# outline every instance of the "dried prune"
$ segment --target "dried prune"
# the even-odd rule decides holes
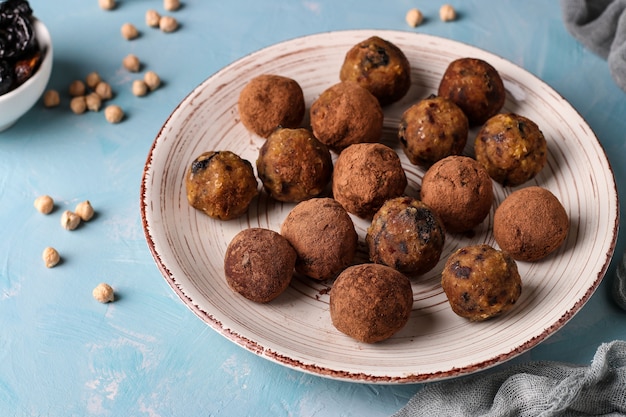
[[[15,77],[14,69],[10,62],[2,60],[0,60],[0,95],[5,94],[13,88]]]

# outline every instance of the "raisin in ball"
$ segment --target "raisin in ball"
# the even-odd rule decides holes
[[[190,205],[211,217],[222,220],[229,220],[243,215],[248,209],[251,202],[258,193],[257,186],[257,180],[250,162],[229,151],[212,151],[203,153],[194,160],[188,170],[185,179],[187,198]]]
[[[480,130],[475,140],[475,149],[476,159],[484,166],[491,177],[504,186],[518,186],[535,177],[545,166],[547,158],[547,142],[539,127],[531,120],[523,116],[512,113],[495,115],[487,121]]]
[[[300,85],[293,79],[279,75],[269,74],[262,74],[249,81],[240,92],[238,106],[242,124],[249,130],[266,139],[277,127],[297,128],[303,120],[305,112],[305,102],[303,92]]]
[[[322,193],[332,177],[332,160],[330,152],[326,146],[315,138],[309,130],[303,128],[295,129],[279,128],[270,135],[260,149],[256,163],[258,175],[267,193],[276,200],[284,202],[299,202],[317,196]]]
[[[401,49],[391,42],[376,36],[372,36],[352,47],[346,55],[340,71],[340,81],[354,81],[371,92],[379,101],[382,106],[398,101],[406,94],[411,85],[410,66],[409,61]]]
[[[382,133],[384,115],[378,100],[369,91],[353,81],[345,81],[334,85],[325,90],[321,94],[312,104],[310,110],[310,123],[315,137],[325,144],[332,150],[339,152],[352,144],[359,143],[370,143],[379,141]]]
[[[261,303],[266,303],[278,297],[289,285],[293,276],[296,258],[296,252],[282,235],[272,230],[260,228],[249,228],[241,231],[232,239],[227,248],[224,261],[225,278],[230,288],[250,300]]]
[[[362,218],[371,218],[380,208],[387,199],[402,196],[407,185],[407,178],[399,157],[395,151],[388,146],[378,143],[364,143],[350,146],[341,153],[335,163],[332,182],[332,189],[334,197],[347,211]]]
[[[413,294],[410,280],[402,273],[392,268],[378,264],[361,264],[347,268],[336,279],[330,292],[330,314],[333,325],[341,332],[359,341],[367,343],[374,343],[382,341],[391,337],[405,326],[409,319],[413,302]]]
[[[322,281],[333,278],[353,261],[356,254],[358,236],[351,218],[341,205],[332,198],[314,198],[297,204],[288,214],[281,226],[281,233],[295,249],[297,254],[296,271],[311,278]]]
[[[493,233],[496,241],[501,249],[509,253],[513,258],[523,261],[534,261],[544,258],[561,246],[565,240],[569,229],[569,218],[565,209],[555,195],[545,188],[534,186],[520,189],[508,195],[496,210],[494,217]]]
[[[374,216],[371,224],[367,231],[366,238],[371,262],[387,265],[405,273],[423,274],[434,268],[439,261],[445,241],[445,229],[437,214],[421,201],[410,197],[398,197],[385,202],[380,209]]]
[[[489,118],[498,113],[504,105],[506,97],[503,81],[495,68],[484,60],[473,58],[461,58],[451,62],[445,71],[438,87],[438,96],[449,99],[457,104],[465,113],[471,126],[478,126],[482,124]]]
[[[458,155],[462,153],[467,141],[469,126],[467,118],[459,106],[448,99],[432,96],[413,105],[402,114],[398,136],[403,149],[411,164],[426,167],[450,155]]]
[[[439,161],[430,167],[423,176],[420,194],[421,200],[437,213],[443,221],[447,231],[456,233],[469,231],[482,223],[489,213],[494,201],[493,183],[485,168],[474,159],[464,156],[449,156]]]
[[[458,249],[448,259],[442,272],[442,287],[447,297],[452,310],[458,315],[473,321],[482,321],[502,314],[510,310],[520,297],[522,289],[522,283],[515,260],[507,253],[496,249],[486,244],[479,244]]]

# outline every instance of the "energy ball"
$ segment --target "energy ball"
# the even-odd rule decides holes
[[[366,242],[368,246],[370,260],[375,263],[387,265],[404,273],[424,274],[434,268],[439,262],[445,241],[445,229],[437,214],[421,201],[410,197],[399,197],[386,201],[374,216],[366,235]]]
[[[439,215],[443,222],[447,231],[455,233],[470,231],[484,221],[489,213],[494,201],[493,183],[485,168],[474,159],[464,156],[449,156],[439,161],[430,167],[423,176],[420,194],[421,200]]]
[[[494,217],[493,232],[495,240],[502,250],[507,252],[514,258],[521,261],[535,261],[545,257],[560,247],[565,240],[569,229],[569,218],[562,204],[551,192],[544,188],[534,186],[520,189],[508,195],[496,210]]]
[[[285,237],[294,248],[297,254],[296,271],[311,278],[322,281],[333,278],[353,261],[356,254],[358,236],[351,218],[338,202],[330,198],[314,198],[297,204],[290,212],[282,224],[280,233]]]
[[[302,128],[295,129],[279,128],[270,135],[260,149],[256,163],[258,175],[267,193],[276,200],[284,202],[298,202],[320,195],[330,181],[332,176],[332,159],[329,149],[315,138],[309,130]]]
[[[266,138],[278,127],[295,128],[299,126],[305,115],[305,104],[303,92],[300,85],[293,79],[279,75],[269,74],[262,74],[249,81],[240,92],[238,106],[241,121],[246,128],[260,136]]]
[[[384,265],[376,264],[360,264],[345,269],[337,278],[330,292],[330,313],[332,322],[336,329],[356,340],[366,343],[374,343],[382,341],[391,337],[407,324],[412,308],[413,300],[413,294],[410,280],[400,272]]]
[[[340,71],[340,81],[354,81],[371,92],[379,101],[382,106],[398,101],[407,93],[411,85],[410,66],[409,61],[401,49],[391,42],[376,36],[372,36],[352,47],[346,55]]]
[[[386,200],[403,195],[408,182],[399,157],[395,151],[388,146],[378,143],[364,143],[353,145],[347,148],[340,154],[335,163],[332,182],[332,189],[334,197],[347,211],[361,218],[372,218]]]
[[[381,106],[375,96],[355,82],[351,81],[345,81],[334,85],[325,90],[321,94],[312,104],[310,110],[310,121],[313,133],[320,141],[338,153],[350,145],[357,143],[370,143],[379,141],[382,135],[383,121],[384,116]]]
[[[228,220],[236,218],[244,214],[248,209],[251,202],[258,193],[257,186],[257,180],[250,162],[229,151],[212,151],[203,153],[194,160],[188,170],[185,179],[187,198],[190,205],[211,217],[222,220]]]
[[[520,297],[522,289],[521,279],[515,261],[509,254],[498,250],[486,244],[479,244],[458,249],[448,259],[442,272],[442,287],[454,313],[471,321],[482,321],[502,314],[510,310]]]
[[[480,130],[475,140],[475,150],[476,158],[486,169],[492,178],[504,186],[515,186],[520,185],[533,178],[543,169],[547,159],[547,141],[539,128],[531,119],[512,113],[495,115],[487,121]]]
[[[227,283],[232,290],[240,294],[249,300],[261,303],[266,303],[278,297],[289,285],[293,276],[296,259],[296,252],[284,237],[272,230],[260,228],[250,228],[240,231],[230,242],[225,253],[224,264],[225,276]]]
[[[451,62],[445,71],[438,87],[438,96],[449,99],[456,103],[465,113],[471,126],[480,126],[488,119],[499,112],[505,104],[506,93],[502,79],[496,69],[484,60],[473,58],[460,58]]]
[[[402,114],[398,136],[403,149],[410,162],[415,165],[426,167],[450,155],[460,155],[463,151],[467,141],[469,124],[464,112],[452,101],[441,97],[431,96],[413,105]]]

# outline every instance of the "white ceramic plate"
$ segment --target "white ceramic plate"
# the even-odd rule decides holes
[[[344,31],[303,37],[268,47],[230,64],[199,85],[178,106],[161,129],[148,156],[141,187],[141,213],[148,245],[162,274],[179,297],[195,314],[224,336],[256,354],[295,369],[335,379],[377,383],[400,383],[430,381],[466,374],[501,363],[537,345],[560,328],[585,304],[602,280],[614,250],[618,221],[618,200],[613,174],[601,145],[585,121],[559,94],[533,75],[500,57],[461,43],[422,34],[388,31]],[[481,243],[496,244],[489,230],[495,208],[512,190],[495,185],[496,202],[488,218],[472,237],[448,236],[441,263],[431,272],[413,282],[414,304],[408,325],[391,339],[372,345],[359,343],[338,332],[329,321],[328,290],[332,284],[297,278],[283,295],[266,305],[251,302],[229,290],[223,275],[223,254],[232,237],[243,228],[262,227],[277,230],[292,206],[273,202],[263,193],[243,218],[226,222],[214,220],[188,206],[183,177],[192,160],[206,150],[230,150],[254,163],[263,140],[249,133],[240,122],[236,103],[241,89],[252,77],[266,72],[292,77],[302,85],[308,106],[325,89],[338,81],[339,68],[349,47],[375,34],[396,43],[406,54],[412,65],[413,87],[402,101],[386,109],[384,142],[398,149],[409,178],[408,194],[417,192],[424,171],[410,164],[396,142],[397,127],[402,111],[416,101],[436,92],[438,83],[449,62],[458,57],[476,57],[490,62],[503,77],[508,96],[504,110],[519,113],[537,122],[549,142],[549,161],[539,176],[525,185],[539,185],[552,191],[564,205],[572,222],[566,242],[549,257],[537,263],[517,263],[523,279],[523,294],[514,309],[504,316],[482,323],[471,323],[453,314],[439,283],[439,274],[447,256],[460,246]],[[368,224],[362,220],[354,219],[362,241]],[[469,136],[467,152],[471,155],[474,131]]]

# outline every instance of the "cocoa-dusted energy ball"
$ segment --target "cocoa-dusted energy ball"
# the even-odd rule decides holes
[[[311,278],[322,281],[333,278],[353,261],[356,254],[358,236],[351,218],[338,202],[330,198],[315,198],[298,203],[290,212],[282,224],[280,233],[286,238],[297,252],[296,271]]]
[[[458,315],[473,321],[482,321],[502,314],[510,310],[521,296],[522,284],[517,265],[511,256],[486,244],[479,244],[458,249],[448,259],[442,272],[442,287],[447,297],[452,310]]]
[[[560,247],[565,240],[569,229],[569,218],[561,202],[548,190],[541,187],[534,186],[520,189],[508,195],[496,210],[494,217],[493,232],[495,240],[501,249],[509,253],[513,258],[523,261],[535,261],[545,257]]]
[[[427,167],[444,158],[451,155],[461,155],[466,144],[469,128],[467,117],[460,107],[450,100],[441,97],[431,96],[413,105],[402,114],[398,136],[405,153],[411,163],[420,166]]]
[[[240,92],[238,106],[241,121],[246,128],[260,136],[266,138],[278,127],[297,128],[302,121],[305,113],[305,102],[303,92],[297,81],[287,77],[271,74],[262,74],[249,81]]]
[[[336,279],[330,292],[330,314],[333,325],[341,332],[359,341],[367,343],[375,343],[388,339],[405,326],[409,318],[413,302],[413,294],[410,280],[400,272],[384,265],[376,264],[362,264],[348,267]]]
[[[465,113],[471,126],[478,126],[482,124],[489,118],[498,113],[504,105],[506,97],[503,81],[495,68],[484,60],[473,58],[460,58],[451,62],[445,71],[438,87],[438,96],[449,99],[456,103]]]
[[[409,61],[401,49],[391,42],[377,36],[373,36],[352,47],[346,55],[340,71],[340,81],[354,81],[371,92],[379,101],[382,106],[398,101],[406,94],[411,85],[410,66]]]
[[[320,195],[328,184],[332,176],[332,159],[329,149],[315,138],[309,130],[302,128],[295,129],[279,128],[270,135],[260,149],[256,163],[258,175],[267,193],[276,200],[284,202],[298,202]]]
[[[243,229],[232,239],[227,248],[224,261],[225,278],[230,288],[250,300],[261,303],[266,303],[276,298],[288,287],[293,275],[296,259],[296,252],[284,237],[272,230],[260,228]]]
[[[347,211],[362,218],[371,218],[380,208],[386,200],[403,195],[405,189],[407,185],[407,179],[399,157],[395,151],[388,146],[378,143],[354,144],[347,148],[340,154],[335,163],[332,182],[332,189],[334,197]]]
[[[515,186],[520,185],[533,178],[544,168],[547,158],[547,142],[539,127],[531,120],[523,116],[512,113],[495,115],[487,121],[480,130],[475,140],[475,150],[476,158],[486,169],[492,178],[504,186]]]
[[[379,141],[381,137],[384,117],[381,106],[375,96],[355,82],[351,81],[345,81],[334,85],[325,90],[312,104],[310,110],[310,121],[313,133],[320,141],[336,152],[340,152],[351,144],[360,143],[370,143]]]
[[[251,202],[258,193],[257,186],[257,180],[250,162],[229,151],[211,151],[203,153],[194,160],[188,170],[185,179],[187,198],[190,205],[211,217],[222,220],[229,220],[240,216],[246,212]]]
[[[366,242],[368,246],[370,260],[375,263],[384,264],[405,273],[423,274],[434,268],[439,261],[445,241],[445,229],[437,214],[421,201],[410,197],[398,197],[386,201],[374,216],[366,235]]]
[[[470,230],[482,223],[489,213],[494,201],[494,196],[492,180],[484,167],[472,158],[464,156],[449,156],[439,161],[430,167],[423,176],[420,194],[420,199],[440,216],[448,232],[465,232]]]

